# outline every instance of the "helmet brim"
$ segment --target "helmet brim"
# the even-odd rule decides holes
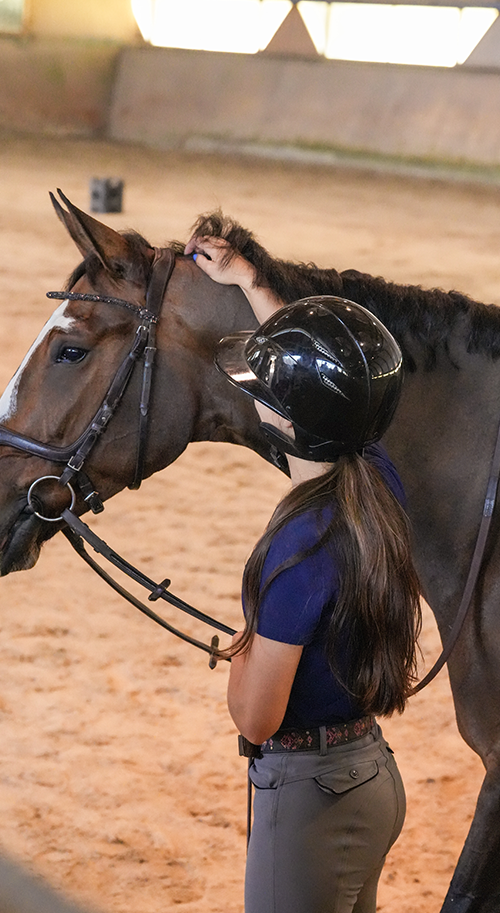
[[[214,361],[217,368],[232,384],[242,390],[256,400],[267,406],[279,415],[288,418],[278,401],[269,389],[254,373],[249,366],[245,354],[248,341],[254,337],[254,331],[243,331],[223,338],[219,343],[214,357]]]

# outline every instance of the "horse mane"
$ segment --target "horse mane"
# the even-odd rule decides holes
[[[451,330],[458,325],[466,334],[464,342],[469,353],[482,353],[493,359],[500,357],[500,308],[480,303],[456,291],[446,292],[440,289],[424,289],[420,286],[397,284],[353,270],[320,269],[313,263],[299,263],[273,258],[249,231],[218,210],[199,217],[192,230],[196,235],[222,237],[256,267],[256,284],[271,288],[286,304],[313,295],[333,295],[355,301],[373,312],[391,331],[403,349],[407,369],[414,372],[416,365],[406,343],[409,338],[420,346],[425,355],[427,370],[435,366],[438,348],[447,350]]]
[[[151,246],[147,240],[137,232],[132,230],[119,233],[127,240],[130,253],[126,260],[114,262],[115,278],[124,278],[142,285],[147,283],[151,268],[151,262],[145,251],[152,250]],[[83,276],[88,276],[90,283],[95,283],[99,272],[102,268],[102,264],[97,254],[91,252],[78,264],[69,277],[66,284],[66,290],[70,291],[76,282]]]

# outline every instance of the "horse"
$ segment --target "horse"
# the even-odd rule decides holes
[[[119,233],[77,208],[59,191],[61,203],[52,196],[56,211],[83,258],[70,277],[64,291],[51,293],[61,301],[0,399],[0,574],[30,568],[37,562],[42,544],[63,527],[71,489],[74,515],[101,508],[104,501],[172,463],[191,441],[226,441],[246,446],[282,469],[279,457],[264,437],[250,399],[228,384],[214,368],[213,354],[221,336],[256,326],[247,300],[238,288],[212,283],[177,241],[160,251],[135,232]],[[318,294],[336,295],[359,303],[377,315],[400,341],[406,370],[402,399],[384,441],[404,480],[414,535],[415,557],[425,597],[434,612],[443,642],[447,641],[467,575],[479,523],[498,429],[500,392],[500,310],[474,301],[459,293],[400,285],[350,269],[344,272],[274,259],[251,233],[218,212],[199,217],[195,233],[223,236],[257,267],[258,281],[268,285],[286,302]],[[459,730],[468,745],[482,758],[486,771],[474,818],[440,913],[497,913],[500,908],[500,723],[499,512],[495,511],[471,607],[447,664]],[[133,367],[144,360],[151,367],[155,351],[154,377]]]

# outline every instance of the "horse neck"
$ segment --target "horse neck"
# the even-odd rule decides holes
[[[428,369],[426,352],[409,341],[417,368],[406,376],[402,397],[394,420],[384,441],[401,475],[408,499],[408,509],[414,533],[416,558],[426,597],[433,609],[444,637],[456,610],[465,581],[483,509],[500,417],[500,362],[484,354],[471,354],[455,332],[438,354],[433,369]]]
[[[427,587],[435,608],[440,601],[445,617],[447,599],[452,605],[466,573],[483,506],[500,416],[500,309],[475,302],[458,293],[396,285],[353,271],[342,273],[344,293],[373,311],[395,335],[403,350],[407,367],[403,395],[394,420],[386,436],[386,443],[400,473],[408,495],[408,507],[415,534],[418,564],[426,576]]]
[[[254,450],[266,459],[270,459],[269,449],[260,433],[258,419],[251,399],[237,389],[215,368],[214,356],[219,340],[225,335],[256,327],[256,320],[246,298],[237,287],[220,285],[209,279],[190,258],[179,258],[167,290],[158,331],[159,369],[163,374],[157,386],[170,390],[170,396],[160,397],[158,402],[159,420],[153,424],[164,429],[157,458],[164,466],[173,461],[190,441],[225,441],[244,445]]]

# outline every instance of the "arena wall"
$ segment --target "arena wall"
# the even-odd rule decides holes
[[[0,128],[38,133],[92,136],[106,134],[109,115],[109,109],[119,46],[103,41],[70,41],[60,38],[35,39],[24,38],[0,38]]]
[[[500,70],[491,67],[497,53],[494,33],[487,54],[470,65],[452,69],[358,63],[265,54],[253,56],[154,48],[140,43],[136,37],[125,43],[115,38],[31,35],[18,38],[0,38],[0,127],[29,131],[96,136],[166,148],[201,150],[259,150],[259,154],[291,156],[298,153],[364,155],[497,168],[500,164]]]
[[[118,63],[109,123],[109,135],[116,139],[144,142],[157,147],[230,148],[259,145],[268,149],[288,147],[315,150],[336,150],[375,155],[409,157],[438,161],[477,163],[483,165],[500,165],[500,72],[476,67],[453,69],[386,65],[315,59],[297,59],[261,54],[254,56],[159,49],[145,47],[123,49]]]
[[[117,57],[121,47],[142,41],[131,7],[130,0],[51,0],[31,0],[26,3],[23,32],[19,35],[0,35],[0,127],[38,132],[81,134],[87,136],[105,133]]]

